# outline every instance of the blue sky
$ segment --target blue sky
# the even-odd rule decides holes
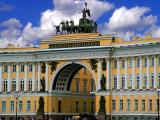
[[[81,16],[79,12],[83,7],[84,0],[0,0],[0,47],[5,47],[9,44],[14,44],[14,45],[23,47],[29,44],[39,44],[40,39],[46,39],[52,36],[56,33],[51,25],[58,25],[61,21],[73,19],[76,24]],[[91,10],[92,17],[90,19],[96,20],[99,25],[99,32],[103,34],[112,33],[116,33],[116,35],[122,37],[126,40],[130,40],[133,35],[143,36],[147,34],[153,35],[155,37],[160,37],[160,1],[156,0],[96,0],[86,0],[88,2],[88,6]]]

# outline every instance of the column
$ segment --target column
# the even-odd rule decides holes
[[[25,73],[24,86],[24,91],[27,91],[28,90],[27,86],[28,88],[27,77],[27,63],[25,63]]]
[[[35,91],[35,74],[36,70],[35,67],[35,63],[33,63],[33,67],[32,76],[32,91]]]
[[[143,69],[142,57],[140,57],[140,89],[144,88],[143,87],[143,76],[142,71],[143,73],[142,69]]]
[[[46,62],[46,73],[45,86],[45,91],[48,91],[48,62]]]
[[[101,67],[101,62],[102,61],[98,60],[98,79],[97,90],[100,90],[101,88],[100,84],[101,76],[101,69],[102,65]]]
[[[149,83],[150,77],[150,65],[149,61],[150,63],[149,59],[149,55],[147,58],[147,89],[149,89],[150,85],[150,81]]]
[[[135,58],[133,56],[132,61],[132,89],[135,89]]]
[[[2,92],[2,63],[0,63],[0,92]]]
[[[110,81],[111,83],[110,76],[110,63],[109,59],[105,61],[107,61],[107,80],[106,85],[107,83],[106,87],[107,85],[107,90],[108,90],[113,86],[110,86]]]
[[[7,87],[8,85],[7,92],[10,92],[11,82],[10,76],[11,72],[11,65],[12,64],[8,63],[8,83]]]
[[[117,62],[117,89],[120,89],[120,59],[118,57]]]
[[[157,79],[157,66],[156,62],[157,64],[156,60],[156,56],[154,56],[154,88],[157,88],[157,82],[158,84]]]
[[[15,66],[17,67],[16,72],[16,91],[19,91],[19,83],[20,85],[19,80],[19,63]]]
[[[128,62],[126,57],[125,62],[125,89],[128,89]]]
[[[40,91],[40,78],[41,68],[40,61],[38,64],[38,91]]]

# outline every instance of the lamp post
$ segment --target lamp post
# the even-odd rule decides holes
[[[159,120],[159,99],[160,89],[159,89],[156,91],[158,95],[157,107],[158,111],[158,120]]]
[[[17,117],[17,111],[18,99],[20,95],[20,94],[16,92],[15,91],[14,96],[16,99],[16,120],[18,120]]]
[[[93,91],[91,91],[90,94],[92,98],[92,106],[90,107],[92,107],[91,111],[92,115],[92,120],[93,120],[94,116],[94,114],[93,111],[94,113],[93,109],[94,101],[93,103],[94,99],[93,101],[95,94],[95,92]]]

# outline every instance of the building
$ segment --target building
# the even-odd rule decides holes
[[[58,35],[46,40],[42,40],[39,48],[27,47],[29,48],[14,48],[11,44],[8,48],[0,49],[0,116],[2,120],[11,119],[15,119],[17,113],[19,118],[31,119],[35,118],[39,105],[39,99],[41,95],[44,99],[44,110],[46,118],[58,117],[66,117],[83,114],[93,114],[98,115],[100,107],[100,97],[104,96],[106,101],[105,108],[107,118],[111,118],[114,120],[155,120],[158,115],[157,102],[158,98],[157,95],[157,91],[160,87],[160,39],[149,36],[142,38],[138,37],[134,37],[132,41],[125,42],[120,38],[110,35],[101,35],[97,33],[76,33],[74,34]],[[91,91],[95,91],[95,96],[90,95]]]

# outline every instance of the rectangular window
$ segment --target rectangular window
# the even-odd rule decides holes
[[[129,67],[132,67],[132,59],[130,59],[129,62]]]
[[[3,70],[4,72],[8,72],[8,66],[6,65],[4,65],[4,69]]]
[[[137,89],[139,89],[140,85],[140,77],[138,73],[137,75]]]
[[[125,68],[125,60],[122,60],[122,64],[121,67],[124,68]]]
[[[20,72],[24,72],[24,64],[21,64],[20,67]]]
[[[21,79],[20,84],[20,91],[24,91],[24,79]]]
[[[129,74],[129,86],[132,87],[132,74]]]
[[[94,82],[91,82],[91,91],[94,91]]]
[[[5,112],[6,110],[6,101],[2,101],[2,112]]]
[[[76,92],[79,92],[79,81],[76,81]]]
[[[32,64],[29,64],[29,72],[32,72]]]
[[[151,73],[151,87],[155,86],[154,85],[154,75],[155,74]]]
[[[131,102],[128,98],[127,100],[127,111],[130,111],[131,103]]]
[[[122,75],[122,89],[126,88],[125,87],[125,77],[126,76]]]
[[[144,67],[147,67],[147,58],[144,58]]]
[[[30,111],[31,106],[31,102],[29,101],[27,101],[27,111]]]
[[[32,78],[29,78],[28,89],[30,91],[32,91]]]
[[[22,106],[23,108],[22,104],[23,106],[22,101],[19,101],[19,111],[22,111]]]
[[[12,80],[12,91],[16,91],[16,79],[14,77]]]
[[[85,113],[86,111],[86,101],[84,101],[83,110]]]
[[[158,84],[160,88],[160,73],[158,73]]]
[[[134,110],[137,111],[138,111],[138,102],[137,98],[134,102]]]
[[[117,75],[114,75],[114,89],[117,89]]]
[[[147,75],[145,74],[143,75],[144,79],[144,86],[146,89],[147,85]]]
[[[10,111],[14,111],[14,101],[11,101],[10,104]]]
[[[16,65],[13,65],[12,68],[12,72],[16,72]]]
[[[83,83],[84,85],[84,93],[88,92],[87,91],[87,80],[82,81],[85,83]]]
[[[112,110],[116,110],[116,100],[112,100]]]
[[[145,100],[143,98],[142,103],[142,111],[145,111]]]
[[[79,110],[79,101],[76,101],[76,111],[78,114]]]
[[[122,112],[123,108],[123,100],[120,100],[120,109]]]
[[[141,59],[137,58],[137,67],[140,67],[140,60]]]
[[[154,58],[152,58],[151,62],[151,66],[154,66]]]
[[[36,111],[37,110],[36,101],[35,99],[34,101],[34,111]]]
[[[114,69],[118,68],[117,67],[117,62],[118,61],[114,60],[113,65]]]
[[[148,106],[150,112],[151,110],[152,112],[152,99],[149,99],[149,108]]]
[[[4,79],[3,82],[3,91],[6,92],[8,87],[8,84],[7,79]]]

